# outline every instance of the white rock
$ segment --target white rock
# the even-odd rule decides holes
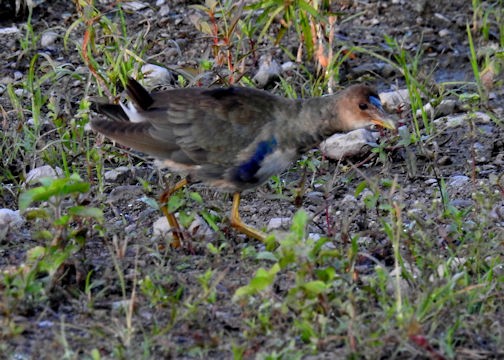
[[[12,27],[8,27],[0,28],[0,35],[10,35],[19,33],[21,31],[15,26],[10,26]]]
[[[395,112],[397,108],[403,104],[410,103],[409,97],[409,93],[407,89],[398,90],[389,92],[383,92],[379,94],[380,99],[383,107],[386,111],[391,112]]]
[[[282,229],[286,229],[290,226],[291,220],[291,218],[286,217],[283,217],[279,218],[271,218],[267,226],[267,230],[268,232],[273,230]]]
[[[14,80],[17,81],[22,79],[23,77],[23,73],[20,71],[15,71],[13,75],[14,76]]]
[[[164,237],[172,233],[170,232],[171,228],[166,217],[162,217],[158,218],[152,225],[153,229],[153,235],[156,236]]]
[[[434,16],[435,17],[449,24],[451,24],[451,20],[447,18],[447,17],[440,13],[435,13]]]
[[[350,194],[346,194],[340,202],[342,204],[346,204],[350,205],[356,203],[357,201],[357,200],[354,196]]]
[[[460,187],[466,184],[470,180],[469,177],[461,175],[456,175],[449,178],[448,185],[452,187]]]
[[[23,89],[18,89],[14,90],[14,92],[17,97],[22,97],[26,94],[29,93]]]
[[[24,218],[21,216],[19,210],[14,211],[14,210],[9,209],[5,208],[1,208],[3,209],[0,209],[0,229],[10,228],[19,226],[20,225],[24,222]]]
[[[111,307],[114,310],[121,310],[126,312],[130,308],[132,300],[128,299],[124,300],[121,300],[112,302]]]
[[[128,167],[124,166],[121,166],[114,169],[105,172],[104,175],[105,180],[114,182],[115,181],[123,175],[126,174],[132,170]]]
[[[359,155],[367,152],[366,146],[375,142],[379,135],[378,133],[372,132],[365,129],[359,129],[346,134],[335,134],[321,143],[320,148],[325,155],[330,158],[336,160],[340,160],[344,158]]]
[[[438,32],[439,36],[439,37],[443,37],[448,36],[451,32],[451,31],[447,29],[443,29]]]
[[[134,11],[138,11],[143,9],[149,6],[149,4],[144,2],[134,1],[130,1],[132,2],[124,2],[122,5],[122,6],[125,10]]]
[[[173,77],[170,71],[163,67],[157,65],[151,64],[146,64],[142,66],[141,71],[144,77],[141,81],[144,86],[148,88],[153,88],[160,85],[164,85],[168,84],[172,81]]]
[[[491,120],[490,116],[482,112],[475,112],[473,113],[462,114],[443,117],[439,119],[434,120],[434,124],[438,126],[445,126],[448,128],[458,127],[472,119],[481,124],[488,124]]]
[[[291,61],[290,61],[283,63],[281,66],[282,72],[285,72],[295,70],[297,67],[296,63]]]
[[[275,79],[279,77],[282,71],[282,67],[278,63],[277,61],[273,59],[271,55],[265,55],[261,57],[259,69],[255,75],[254,74],[253,80],[258,87],[262,88]]]
[[[160,7],[158,11],[158,15],[163,18],[164,17],[166,17],[170,12],[170,7],[168,5],[164,5]]]
[[[0,243],[3,241],[11,229],[19,227],[24,221],[24,219],[19,213],[19,211],[14,211],[9,209],[0,209]]]
[[[44,165],[33,169],[27,174],[24,184],[32,184],[38,182],[42,178],[47,177],[52,178],[56,178],[62,176],[63,172],[61,168],[57,167],[54,168],[48,165]]]
[[[452,114],[455,110],[457,103],[455,100],[446,99],[448,100],[443,100],[434,108],[431,103],[427,103],[423,108],[425,112],[426,112],[430,119],[434,119]],[[422,113],[422,109],[417,109],[416,115],[420,117]]]
[[[210,227],[200,216],[196,216],[195,218],[189,227],[188,230],[190,234],[207,239],[212,238],[214,234],[214,233]]]
[[[42,47],[45,48],[50,46],[53,45],[58,37],[58,34],[52,31],[49,31],[42,34],[40,42]]]

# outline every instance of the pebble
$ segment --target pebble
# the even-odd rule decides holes
[[[459,208],[465,208],[469,207],[473,205],[473,201],[465,199],[455,199],[450,202],[450,204],[453,206]]]
[[[469,177],[462,175],[456,175],[451,177],[450,177],[448,181],[448,186],[459,188],[466,184],[470,180]]]
[[[121,166],[105,172],[104,175],[105,180],[112,182],[119,182],[130,176],[131,172],[130,168],[125,166]]]
[[[329,158],[336,160],[340,160],[346,158],[359,155],[365,155],[368,151],[368,145],[374,144],[379,134],[365,129],[360,129],[344,134],[335,134],[330,137],[320,144],[320,150]]]
[[[122,200],[129,199],[137,198],[143,196],[143,190],[141,186],[131,185],[124,185],[122,186],[115,186],[108,196],[107,198],[107,202],[111,203]]]
[[[281,217],[277,218],[271,218],[268,223],[267,228],[268,232],[273,230],[282,229],[288,229],[290,225],[291,221],[291,218],[285,217]]]
[[[166,217],[164,216],[159,218],[153,223],[152,228],[153,232],[153,236],[165,237],[166,236],[170,233],[171,228]]]
[[[347,194],[340,200],[341,205],[348,204],[346,205],[351,205],[357,203],[357,200],[353,195]]]
[[[158,15],[161,17],[165,17],[169,15],[170,11],[170,7],[168,5],[164,5],[159,8]]]
[[[17,97],[22,97],[26,94],[29,93],[23,89],[18,89],[14,90],[14,92]]]
[[[446,126],[447,128],[451,128],[460,126],[471,120],[471,119],[480,124],[487,124],[491,122],[490,116],[482,112],[474,112],[472,113],[468,113],[464,114],[454,115],[444,117],[434,120],[434,123],[439,126]]]
[[[19,210],[12,210],[7,208],[3,208],[1,209],[0,210],[0,229],[4,229],[14,227],[16,227],[20,225],[24,222],[24,219],[20,214]]]
[[[379,94],[380,99],[383,107],[386,111],[391,112],[395,112],[398,107],[402,104],[410,102],[409,97],[409,93],[407,89],[403,89],[394,91],[387,92],[383,92]]]
[[[10,27],[6,27],[0,28],[0,35],[9,35],[16,34],[20,32],[19,28],[16,27],[16,26],[12,26]]]
[[[141,82],[145,87],[151,89],[157,86],[162,85],[170,84],[173,80],[173,76],[171,72],[167,69],[163,67],[157,65],[151,64],[146,64],[142,66],[141,71],[144,76]]]
[[[49,31],[42,34],[40,42],[42,48],[46,48],[54,44],[55,43],[57,38],[58,38],[58,34],[52,31]]]
[[[198,216],[197,215],[189,227],[188,230],[191,235],[198,235],[198,237],[201,237],[205,239],[209,239],[213,237],[214,233],[208,224],[204,221],[202,217]]]
[[[438,164],[441,165],[449,165],[453,163],[453,162],[450,156],[444,155],[446,156],[442,156],[438,161]]]
[[[126,2],[122,4],[122,7],[126,10],[133,11],[135,12],[143,9],[149,6],[149,4],[144,2],[134,1],[130,1],[132,2]]]
[[[42,178],[47,177],[51,178],[55,178],[59,177],[63,175],[63,171],[61,168],[57,167],[54,168],[48,165],[44,165],[30,170],[26,177],[24,184],[26,185],[36,183]]]
[[[263,88],[275,80],[278,79],[282,71],[282,67],[278,63],[271,55],[263,55],[260,59],[260,64],[259,69],[255,75],[254,74],[253,80],[259,88]]]
[[[429,180],[425,180],[424,183],[426,185],[430,185],[437,184],[437,180],[435,179],[427,179]]]

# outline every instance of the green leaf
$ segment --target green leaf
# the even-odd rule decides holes
[[[27,263],[31,264],[40,259],[45,255],[46,249],[45,247],[40,246],[36,246],[36,247],[29,249],[26,254]]]
[[[68,213],[73,216],[86,217],[93,218],[100,222],[104,221],[104,216],[102,210],[94,207],[75,206],[70,208],[69,207]]]
[[[275,276],[280,270],[280,267],[278,263],[275,263],[268,271],[263,268],[258,269],[256,273],[248,285],[238,288],[235,292],[233,299],[234,300],[244,296],[251,295],[255,294],[271,285],[274,282]]]
[[[206,222],[212,229],[213,231],[217,232],[219,231],[219,227],[216,222],[216,217],[207,211],[206,210],[202,210],[200,214]]]
[[[327,284],[322,281],[318,280],[308,282],[303,285],[303,287],[306,292],[307,296],[312,297],[314,297],[326,291],[329,287]]]
[[[203,199],[199,193],[197,192],[190,192],[189,196],[190,196],[191,199],[200,204],[203,204]]]
[[[52,195],[43,187],[36,187],[38,188],[31,189],[20,194],[19,199],[19,207],[20,211],[24,211],[33,203],[39,201],[47,201]]]
[[[271,252],[267,251],[263,251],[256,254],[255,259],[260,260],[267,260],[274,261],[276,262],[278,260],[275,255]]]
[[[57,226],[64,226],[68,224],[71,218],[70,215],[66,214],[67,215],[64,215],[54,221],[54,225]]]
[[[291,231],[295,233],[298,237],[299,238],[304,238],[305,232],[306,227],[308,222],[308,216],[306,212],[302,208],[295,213],[295,214],[292,221]]]
[[[180,194],[172,194],[174,195],[170,196],[168,203],[168,210],[170,213],[174,213],[175,212],[181,207],[185,204],[185,200],[183,198]]]
[[[358,184],[354,193],[354,197],[358,197],[362,192],[363,190],[367,188],[367,183],[366,181],[362,181],[362,182]]]

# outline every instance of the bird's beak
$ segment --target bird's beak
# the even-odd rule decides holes
[[[392,130],[396,128],[395,124],[393,120],[389,118],[380,116],[370,121],[374,124],[377,125],[387,129],[392,129]]]
[[[370,121],[374,124],[382,127],[388,129],[395,129],[396,127],[394,122],[383,109],[381,106],[375,110],[372,115],[373,115],[373,119]]]

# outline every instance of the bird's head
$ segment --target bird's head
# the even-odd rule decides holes
[[[395,124],[387,115],[383,109],[378,95],[374,89],[366,85],[353,85],[339,93],[335,106],[335,114],[334,119],[339,123],[333,125],[338,128],[344,131],[349,131],[361,128],[370,127],[374,125],[389,129],[395,129]]]

